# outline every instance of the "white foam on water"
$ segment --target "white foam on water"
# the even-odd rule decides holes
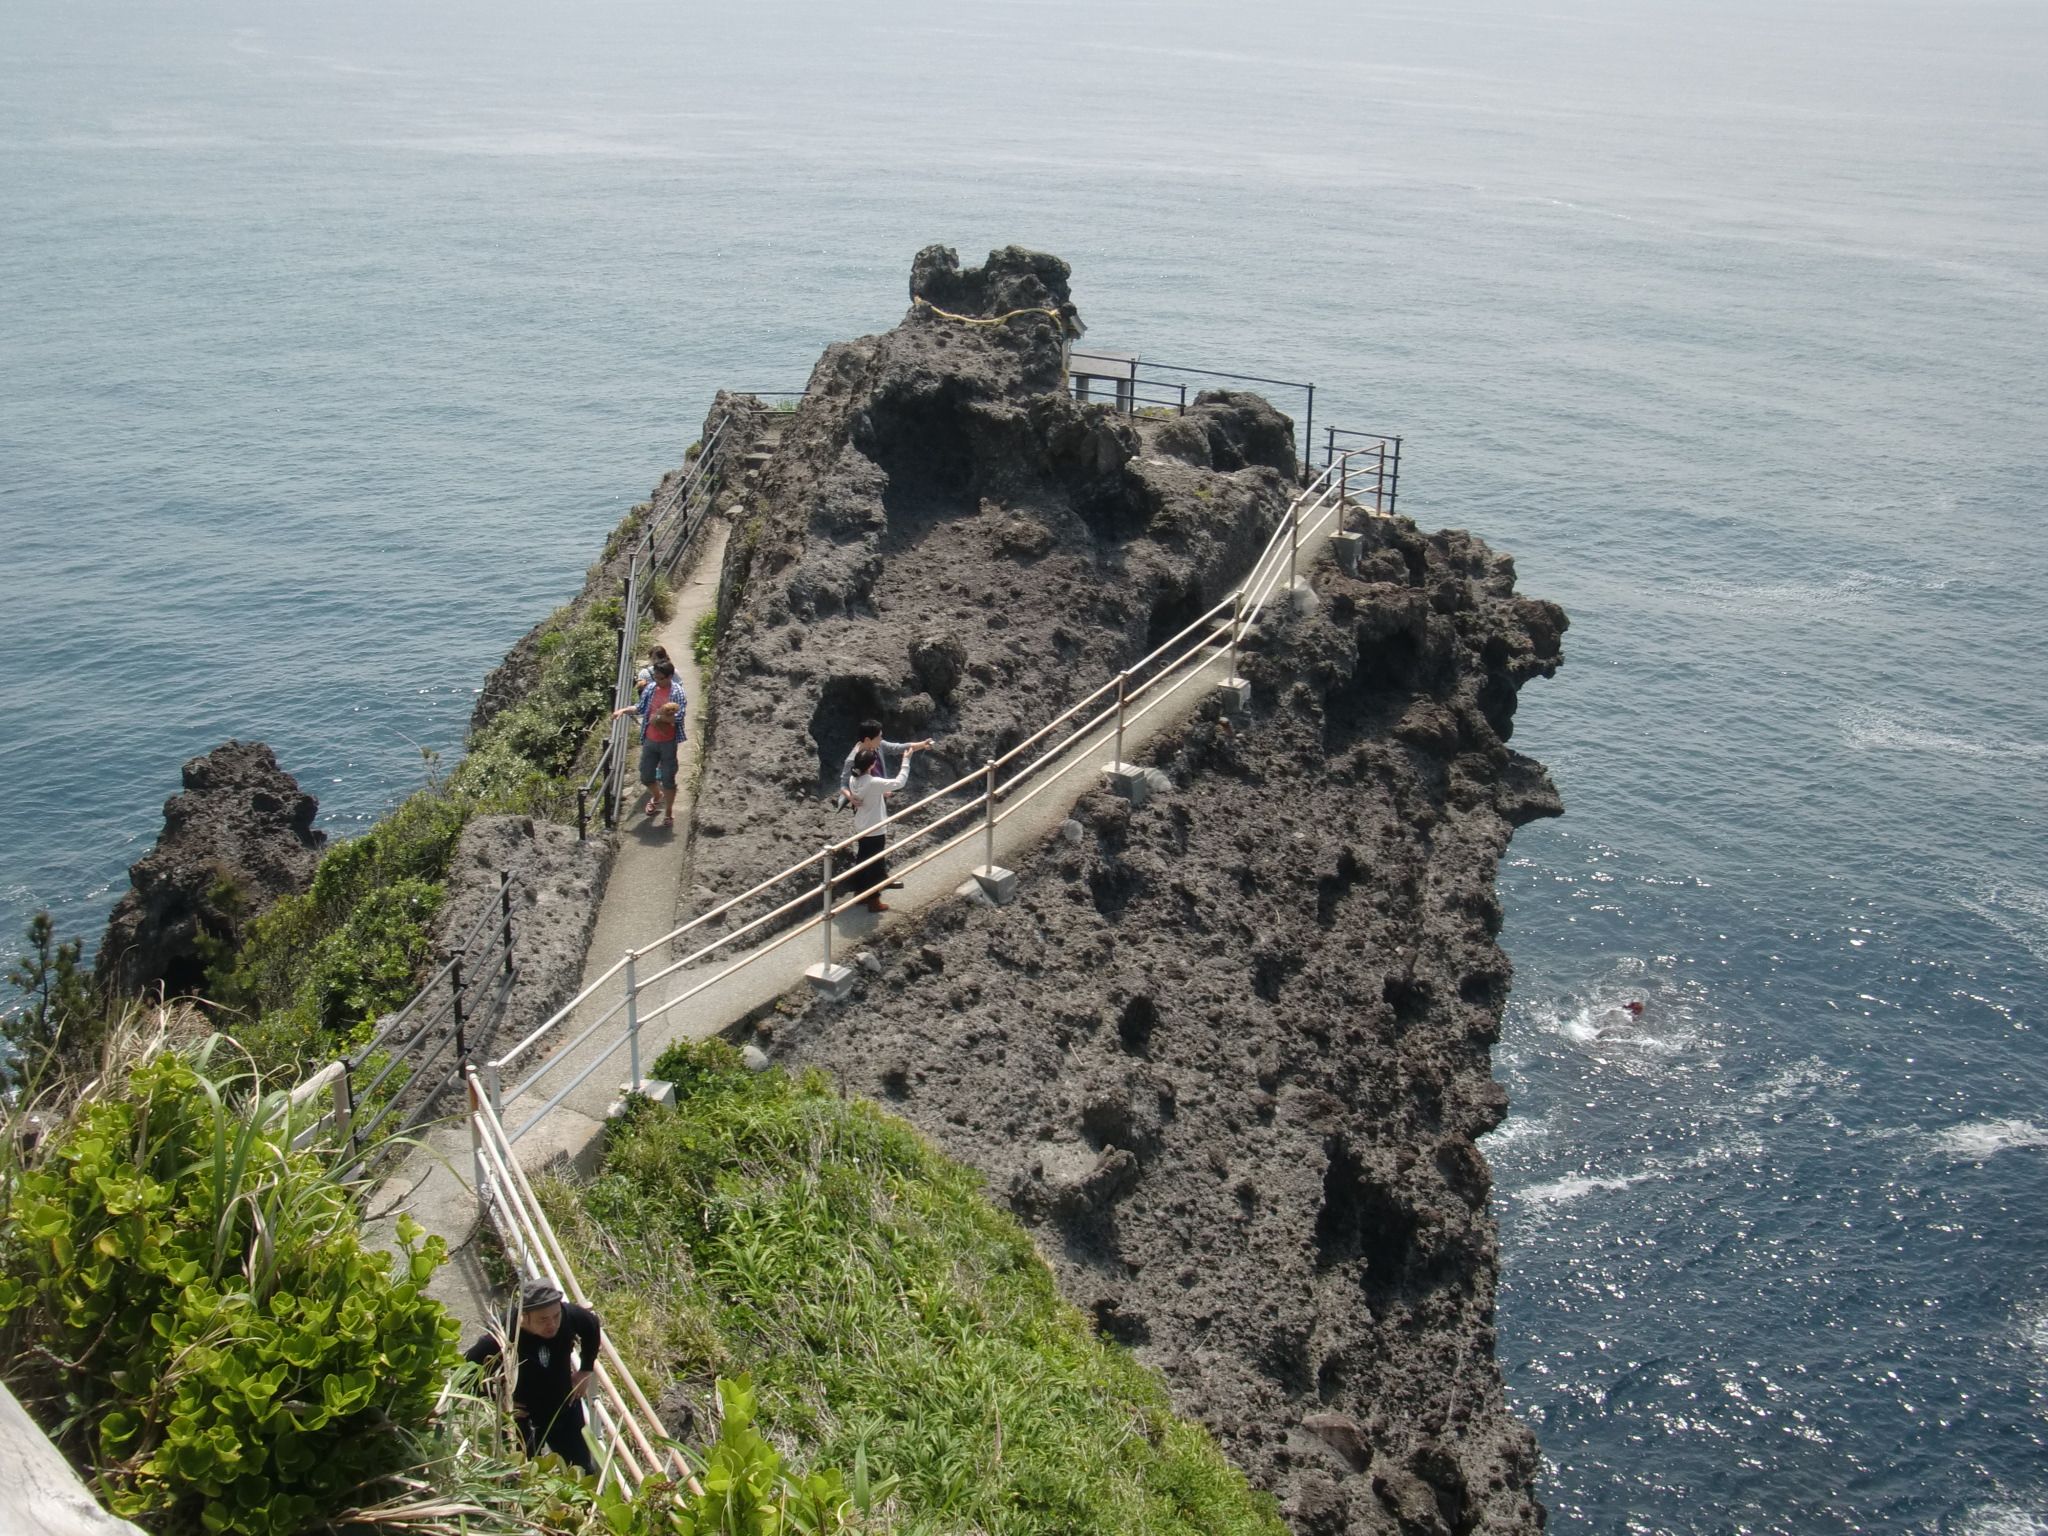
[[[1949,1529],[1957,1536],[2048,1536],[2048,1512],[2005,1503],[1975,1505],[1965,1511]]]
[[[1984,883],[1956,896],[1960,905],[1999,929],[2040,961],[2048,964],[2048,890],[2008,880]]]
[[[1620,1192],[1654,1177],[1652,1173],[1645,1172],[1619,1177],[1603,1177],[1586,1175],[1570,1176],[1530,1186],[1515,1192],[1515,1197],[1537,1206],[1551,1207],[1575,1201],[1595,1192]]]
[[[2013,1118],[1994,1118],[1965,1123],[1927,1135],[1929,1151],[1955,1158],[1982,1162],[2008,1150],[2048,1146],[2048,1129],[2028,1120]]]
[[[1929,755],[2022,762],[2048,761],[2048,743],[2002,738],[1972,738],[1932,729],[1889,712],[1860,706],[1846,710],[1841,720],[1845,744],[1855,751],[1897,751]]]
[[[1486,1152],[1496,1154],[1505,1149],[1523,1142],[1539,1139],[1550,1134],[1552,1129],[1548,1114],[1538,1117],[1514,1115],[1480,1139]]]
[[[1749,1100],[1752,1106],[1759,1107],[1809,1099],[1825,1089],[1842,1087],[1851,1081],[1849,1072],[1832,1065],[1815,1056],[1785,1066]]]
[[[1750,584],[1703,579],[1685,582],[1684,590],[1731,612],[1752,613],[1793,608],[1812,610],[1838,607],[1894,592],[1914,585],[1894,576],[1853,569],[1831,580],[1765,582]]]

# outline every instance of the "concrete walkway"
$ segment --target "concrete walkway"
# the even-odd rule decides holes
[[[601,1155],[603,1120],[630,1078],[623,972],[608,979],[569,1021],[505,1071],[502,1119],[522,1166],[532,1170],[562,1159],[588,1173]],[[726,951],[638,990],[638,1061],[644,1074],[670,1042],[707,1039],[806,982],[806,969],[825,958],[823,931],[813,926],[744,951]],[[481,1326],[491,1295],[472,1237],[478,1224],[467,1132],[460,1123],[435,1129],[372,1202],[371,1216],[389,1226],[401,1208],[448,1242],[453,1257],[428,1289],[469,1326]],[[621,844],[585,963],[585,987],[605,976],[629,949],[648,949],[635,963],[641,978],[668,968],[685,951],[670,948],[685,861],[679,834],[650,825],[634,804],[621,822]],[[919,912],[947,899],[987,900],[971,873],[987,857],[981,820],[962,817],[956,827],[973,832],[945,852],[930,838],[891,856],[895,877],[905,882],[881,916],[856,907],[832,923],[832,958],[857,967],[860,951],[883,927],[913,922]],[[1082,796],[1102,783],[1113,749],[1113,726],[1104,728],[1000,807],[995,842],[997,865],[1017,869],[1056,831]],[[657,637],[676,660],[691,705],[676,820],[687,828],[702,739],[703,686],[690,653],[689,634],[698,617],[714,608],[726,534],[722,525],[705,545],[678,597],[674,616]],[[1194,715],[1230,672],[1227,647],[1184,675],[1177,686],[1134,703],[1125,720],[1124,762],[1141,761],[1148,744]],[[1327,536],[1302,542],[1299,567],[1306,573],[1324,553]],[[1314,603],[1311,593],[1276,590],[1269,608]],[[695,948],[717,937],[714,924],[683,941]],[[547,1071],[524,1093],[517,1086],[546,1061]],[[562,1100],[522,1134],[522,1127],[559,1094]],[[607,1014],[613,1015],[579,1044],[571,1041]],[[913,775],[912,795],[936,788]]]

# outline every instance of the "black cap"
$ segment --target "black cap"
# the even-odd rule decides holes
[[[544,1280],[533,1280],[526,1283],[522,1290],[520,1306],[521,1311],[531,1311],[560,1303],[563,1299],[563,1294],[557,1286]]]

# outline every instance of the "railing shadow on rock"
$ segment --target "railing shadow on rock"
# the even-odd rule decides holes
[[[442,1096],[459,1082],[477,1043],[477,1029],[499,1015],[516,979],[514,897],[526,878],[523,870],[501,870],[497,898],[483,909],[443,964],[401,1009],[379,1021],[369,1040],[298,1085],[290,1095],[294,1109],[327,1095],[329,1108],[296,1131],[292,1145],[300,1148],[322,1139],[342,1152],[338,1177],[361,1177],[392,1138],[404,1137],[436,1116]]]

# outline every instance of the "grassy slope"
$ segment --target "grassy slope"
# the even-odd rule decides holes
[[[716,1043],[668,1052],[655,1071],[680,1085],[675,1111],[644,1105],[614,1131],[603,1176],[583,1190],[553,1182],[542,1196],[600,1308],[643,1381],[707,1387],[712,1372],[749,1372],[760,1394],[762,1426],[804,1462],[851,1466],[858,1446],[878,1473],[899,1476],[897,1529],[1002,1533],[1278,1533],[1284,1530],[1268,1498],[1251,1490],[1200,1428],[1175,1418],[1159,1380],[1064,1303],[1021,1227],[985,1199],[976,1174],[943,1158],[905,1124],[869,1103],[841,1101],[823,1078],[747,1073],[731,1048]]]

